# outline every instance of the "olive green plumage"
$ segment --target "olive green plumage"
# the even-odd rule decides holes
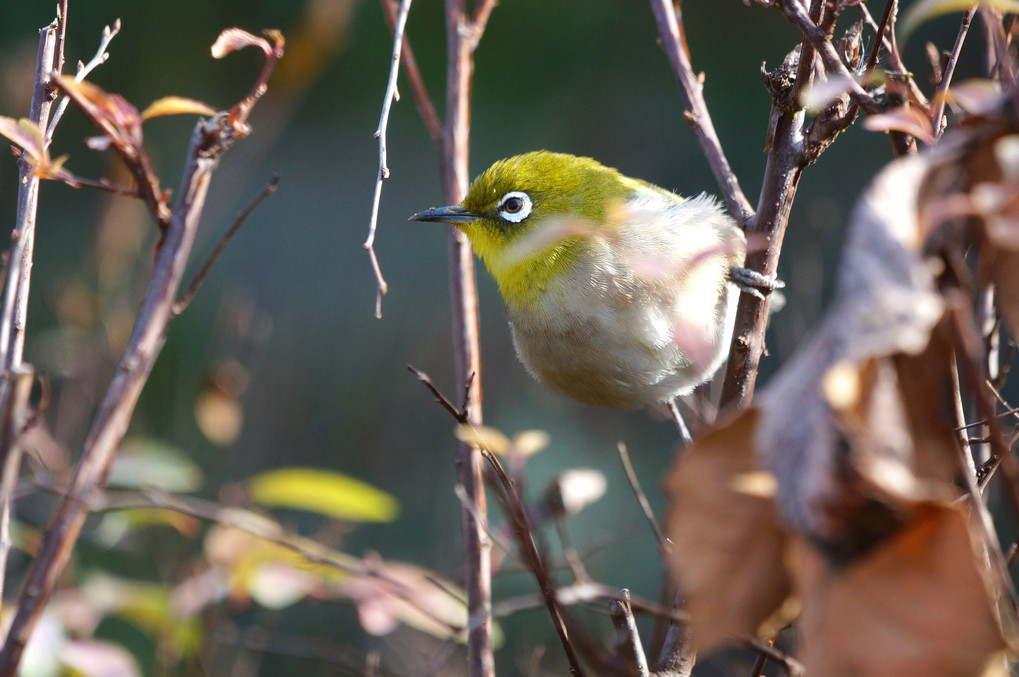
[[[520,360],[540,382],[588,404],[630,409],[684,394],[711,376],[725,357],[737,293],[729,278],[729,269],[742,264],[746,248],[743,233],[712,198],[703,196],[687,199],[643,181],[630,178],[589,158],[539,151],[501,160],[477,177],[460,205],[429,210],[412,216],[413,220],[449,222],[464,232],[500,286]]]

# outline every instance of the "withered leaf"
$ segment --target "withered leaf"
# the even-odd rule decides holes
[[[920,508],[908,526],[847,567],[833,568],[819,551],[799,538],[793,546],[796,590],[804,604],[798,628],[801,645],[800,657],[808,674],[829,677],[900,677],[907,674],[928,677],[980,676],[996,654],[1005,648],[983,577],[983,567],[975,553],[965,514],[951,506],[928,504]]]
[[[778,526],[772,497],[759,489],[770,484],[761,480],[761,472],[754,447],[754,433],[760,413],[752,408],[740,414],[736,419],[698,439],[681,457],[669,475],[667,486],[673,502],[668,519],[667,532],[674,545],[670,561],[691,615],[694,639],[701,651],[708,651],[737,635],[767,632],[784,623],[772,620],[788,596],[790,585],[782,560],[787,538]]]

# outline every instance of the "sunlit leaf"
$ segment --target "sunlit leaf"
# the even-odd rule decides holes
[[[126,440],[113,464],[108,483],[114,486],[141,487],[156,487],[166,491],[181,492],[192,492],[201,487],[203,479],[201,469],[178,449],[155,439],[142,437],[135,437]]]
[[[551,439],[547,432],[540,430],[527,430],[519,433],[514,436],[512,443],[517,453],[523,456],[528,457],[537,453],[547,448],[550,443]]]
[[[449,581],[442,581],[432,572],[414,565],[396,562],[378,562],[375,567],[377,575],[351,577],[339,586],[340,593],[351,599],[357,607],[361,624],[367,632],[377,635],[387,635],[402,623],[437,637],[462,641],[467,634],[459,631],[467,625],[466,594]]]
[[[232,27],[221,32],[212,46],[211,51],[213,58],[220,59],[232,52],[251,46],[259,47],[268,57],[272,52],[272,48],[267,40],[263,39],[236,27]]]
[[[392,496],[370,485],[342,474],[319,469],[303,468],[286,468],[263,473],[248,480],[248,490],[253,501],[265,506],[300,509],[314,512],[345,521],[366,521],[370,522],[391,521],[398,514],[398,503]]]
[[[463,424],[457,426],[454,432],[457,439],[468,444],[485,449],[496,455],[505,455],[511,446],[511,441],[501,431],[489,426],[469,424]]]
[[[918,0],[911,4],[899,23],[899,33],[903,43],[907,40],[914,30],[921,24],[932,19],[949,13],[965,11],[974,6],[980,6],[1006,13],[1019,13],[1019,1],[1015,0]]]
[[[111,548],[131,533],[148,527],[159,526],[169,527],[186,536],[194,535],[200,526],[200,521],[193,517],[171,510],[154,508],[144,509],[121,510],[105,514],[95,529],[96,539]]]
[[[931,119],[917,107],[906,104],[880,114],[868,116],[863,122],[864,128],[870,131],[900,131],[914,136],[927,144],[934,143],[934,137]]]
[[[46,156],[44,137],[43,133],[35,123],[26,118],[16,119],[0,115],[0,134],[19,146],[32,158],[37,162],[42,162]]]
[[[143,121],[154,117],[183,114],[192,114],[212,116],[218,111],[199,101],[188,98],[176,96],[165,96],[151,103],[140,115]]]
[[[586,468],[576,468],[563,471],[554,480],[549,492],[556,492],[556,498],[566,515],[576,515],[588,506],[602,498],[606,492],[608,483],[604,474],[597,470]]]
[[[100,640],[72,640],[65,645],[60,654],[60,661],[78,677],[141,677],[142,673],[138,663],[132,654],[123,647],[108,641]]]

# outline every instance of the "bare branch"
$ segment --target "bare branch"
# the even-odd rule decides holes
[[[279,181],[279,175],[274,175],[258,195],[241,211],[194,278],[187,289],[173,307],[173,315],[179,315],[188,306],[200,287],[208,273],[232,238],[250,215],[261,203],[264,199],[273,194],[277,188]]]
[[[81,83],[93,70],[107,61],[109,57],[107,50],[114,37],[119,33],[121,26],[119,17],[112,26],[105,26],[102,32],[99,46],[95,54],[87,64],[78,63],[74,80]],[[47,146],[51,143],[54,132],[68,105],[69,101],[68,97],[64,96],[59,103],[46,132],[45,141]],[[63,68],[56,68],[56,72],[61,72]]]
[[[570,666],[570,674],[576,677],[582,677],[586,674],[572,643],[556,598],[555,587],[551,579],[547,568],[536,546],[523,503],[515,485],[495,456],[488,449],[481,449],[481,453],[494,471],[505,493],[504,506],[510,519],[525,562],[536,579],[560,641]]]
[[[373,199],[368,235],[363,245],[368,252],[377,283],[377,290],[375,314],[376,318],[381,318],[381,310],[382,296],[387,293],[388,286],[383,277],[374,247],[383,181],[391,176],[387,161],[386,136],[390,111],[393,103],[399,100],[397,85],[401,53],[404,42],[404,34],[407,18],[412,0],[401,0],[400,10],[395,24],[391,66],[378,126],[374,134],[379,142],[379,163]]]
[[[654,13],[664,48],[680,85],[686,106],[687,120],[692,126],[730,211],[745,229],[753,216],[754,211],[739,185],[737,178],[732,171],[716,133],[703,96],[703,85],[700,78],[693,71],[686,45],[685,33],[677,5],[668,0],[651,0],[651,6]]]
[[[437,146],[441,143],[442,125],[436,112],[432,101],[425,86],[408,39],[404,36],[401,62],[412,91],[419,114],[427,129],[430,137]],[[397,16],[397,0],[380,0],[388,25],[392,31],[395,27]]]
[[[615,659],[621,674],[633,675],[635,677],[649,677],[650,674],[646,658],[632,611],[629,598],[629,591],[624,589],[622,593],[624,599],[611,601],[609,605],[610,613],[615,630]]]
[[[419,370],[411,365],[407,365],[407,369],[416,376],[421,383],[432,393],[436,400],[458,423],[463,424],[469,423],[467,413],[464,409],[459,409],[443,394],[439,391],[425,372]]]
[[[641,487],[633,467],[625,444],[620,441],[617,445],[617,450],[624,472],[645,517],[654,534],[659,546],[659,554],[666,554],[671,552],[672,544],[659,527],[653,511],[647,498]]]
[[[944,113],[947,100],[947,93],[951,83],[959,56],[973,18],[977,10],[977,4],[965,11],[961,20],[959,31],[943,72],[941,79],[938,83],[933,96],[932,125],[936,139],[941,137],[945,127]]]
[[[446,118],[441,139],[442,181],[446,204],[458,204],[467,192],[470,118],[470,94],[472,87],[473,53],[482,35],[494,2],[482,0],[473,21],[467,17],[466,0],[446,0],[447,65],[446,78]],[[464,235],[451,227],[448,231],[448,252],[453,329],[454,379],[456,383],[467,383],[469,375],[474,375],[473,386],[467,393],[461,409],[471,424],[482,423],[482,397],[478,307],[473,252]],[[470,630],[468,638],[468,669],[471,677],[495,677],[491,615],[491,544],[481,523],[469,510],[461,509],[464,556],[465,586],[467,591],[469,616],[481,622]],[[480,515],[486,515],[487,505],[482,474],[482,458],[479,448],[460,441],[456,460],[458,481]]]

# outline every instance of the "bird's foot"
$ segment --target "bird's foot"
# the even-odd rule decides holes
[[[762,300],[774,291],[785,287],[785,283],[773,275],[766,275],[744,267],[732,267],[729,271],[729,277],[741,290]]]

